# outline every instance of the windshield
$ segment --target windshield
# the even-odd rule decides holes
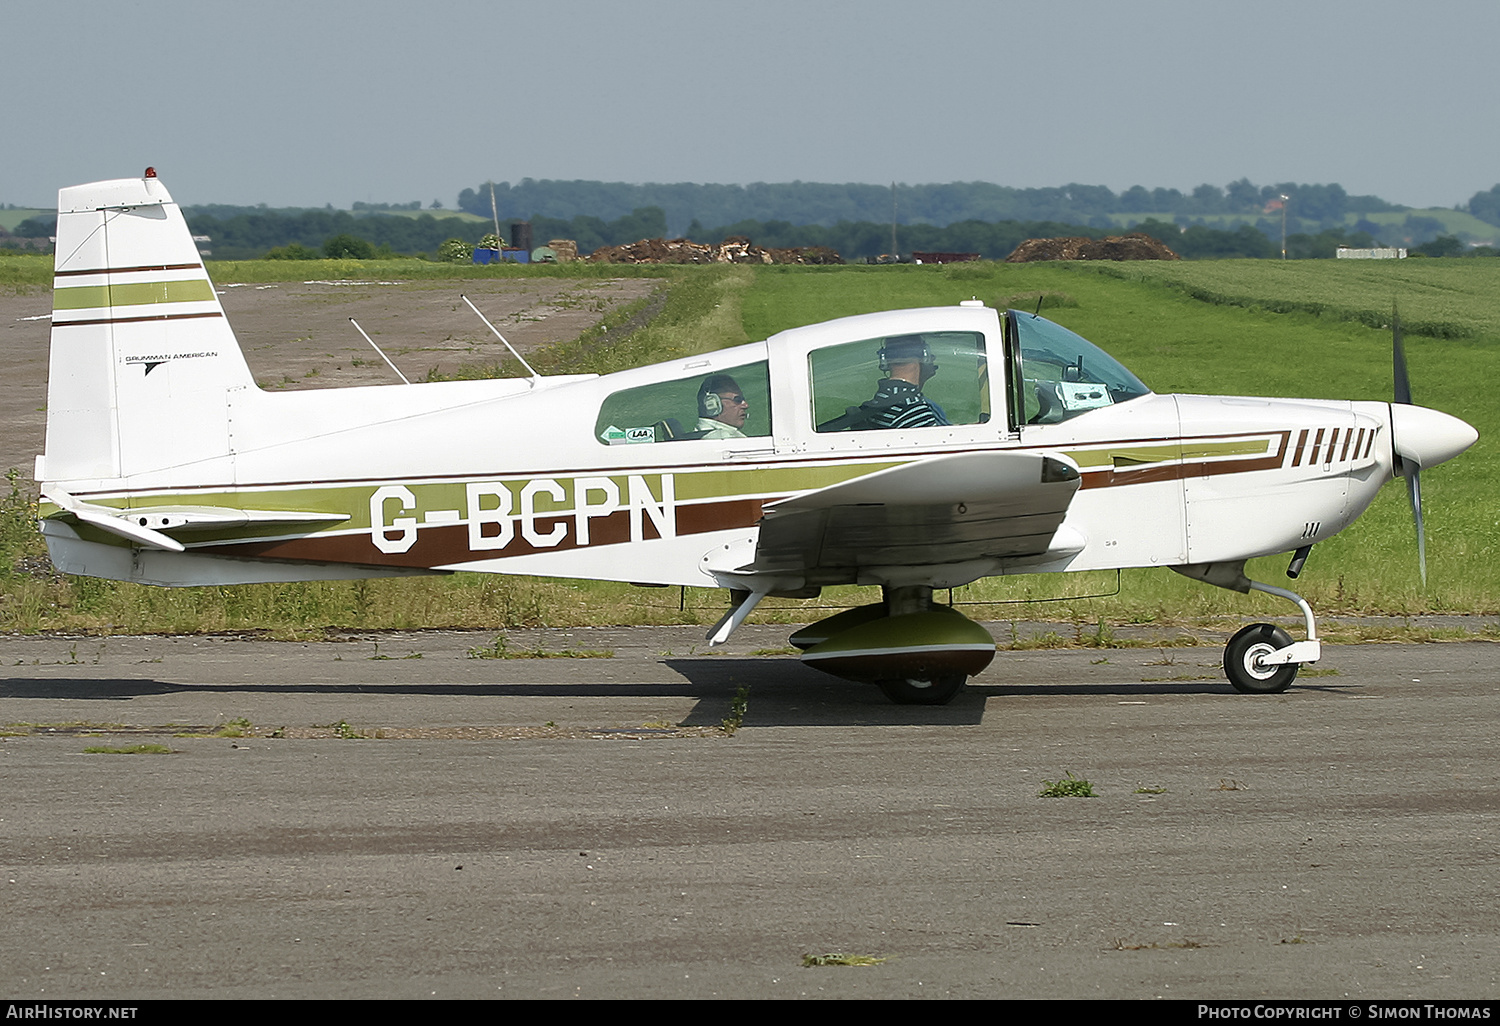
[[[1074,332],[1029,313],[1013,310],[1006,313],[1015,333],[1011,373],[1018,422],[1025,424],[1055,424],[1098,408],[1125,402],[1151,392],[1139,379],[1111,356]]]

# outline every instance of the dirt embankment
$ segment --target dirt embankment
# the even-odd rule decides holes
[[[594,262],[624,264],[711,264],[715,263],[790,264],[841,264],[845,261],[835,250],[825,247],[768,248],[757,246],[744,236],[733,236],[718,244],[702,244],[683,238],[668,240],[659,238],[647,239],[628,244],[597,249],[587,260]]]
[[[1005,261],[1014,263],[1060,260],[1180,260],[1178,254],[1156,239],[1143,233],[1132,233],[1124,236],[1113,236],[1102,239],[1075,237],[1027,240],[1017,247]]]

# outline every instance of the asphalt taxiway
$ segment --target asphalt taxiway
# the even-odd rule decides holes
[[[1500,995],[1500,803],[1495,795],[1500,649],[1489,643],[1335,646],[1283,696],[1241,696],[1221,679],[1218,647],[1009,652],[947,708],[892,707],[874,689],[826,678],[777,653],[786,629],[749,627],[726,650],[705,655],[701,627],[511,633],[505,649],[572,658],[480,659],[492,636],[425,632],[303,644],[236,638],[0,638],[0,782],[0,992],[11,998],[302,997],[855,997],[1482,998]],[[1069,773],[1090,781],[1096,798],[1041,798],[1038,791]],[[803,967],[803,956],[837,953],[882,960],[874,964]],[[152,744],[171,754],[87,753]]]

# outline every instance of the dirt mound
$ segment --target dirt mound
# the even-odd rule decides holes
[[[769,262],[775,264],[845,264],[844,258],[835,250],[824,246],[811,246],[807,247],[771,248],[765,250],[771,257]]]
[[[754,245],[747,237],[733,236],[716,245],[696,243],[684,238],[666,240],[659,238],[641,240],[634,243],[597,249],[587,259],[592,262],[608,263],[697,264],[723,263],[796,264],[843,264],[843,260],[837,252],[827,247],[764,248]]]
[[[1124,236],[1113,236],[1098,240],[1081,237],[1030,239],[1019,245],[1005,261],[1015,263],[1056,260],[1180,260],[1179,256],[1158,240],[1143,233],[1132,233]]]

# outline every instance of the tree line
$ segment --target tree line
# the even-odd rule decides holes
[[[1466,252],[1437,219],[1410,212],[1400,225],[1375,225],[1363,214],[1404,210],[1373,196],[1349,196],[1341,186],[1285,183],[1257,188],[1244,178],[1223,188],[1203,184],[1189,193],[1136,186],[1117,194],[1102,185],[1019,190],[985,183],[886,187],[793,182],[780,185],[628,185],[624,183],[523,181],[494,186],[504,236],[513,220],[530,220],[534,245],[556,238],[573,239],[582,253],[647,238],[685,235],[697,242],[715,242],[739,234],[764,247],[827,246],[856,261],[890,252],[893,195],[898,249],[974,253],[1001,260],[1026,238],[1106,235],[1134,229],[1154,236],[1188,259],[1280,256],[1281,198],[1300,213],[1287,217],[1287,256],[1331,256],[1339,244],[1361,247],[1410,238],[1418,251],[1441,256]],[[213,255],[221,259],[310,258],[338,253],[349,255],[438,255],[445,242],[455,240],[473,246],[491,227],[431,210],[416,216],[389,216],[385,211],[417,211],[419,202],[398,204],[357,203],[358,211],[204,205],[183,208],[193,234],[210,236]],[[1500,184],[1469,201],[1472,215],[1500,226]],[[55,216],[25,220],[13,234],[41,239],[55,232]],[[489,214],[489,185],[462,193],[461,205]],[[986,215],[1014,208],[1047,212],[1048,216],[976,216],[976,208]],[[654,196],[676,206],[648,203],[619,210],[621,202]],[[717,219],[712,212],[754,210],[754,215]],[[1344,220],[1348,213],[1362,214],[1351,228]],[[1219,215],[1214,226],[1193,219]]]
[[[1252,220],[1266,215],[1283,195],[1294,217],[1326,227],[1344,220],[1346,214],[1394,213],[1406,209],[1375,196],[1350,195],[1340,185],[1285,182],[1259,187],[1243,178],[1224,187],[1205,183],[1190,191],[1136,185],[1118,194],[1107,187],[1074,183],[1058,187],[1017,188],[982,182],[910,185],[833,184],[801,182],[741,185],[682,183],[667,184],[523,179],[516,183],[486,183],[459,193],[459,209],[489,217],[491,187],[500,216],[566,219],[582,213],[605,219],[618,218],[642,207],[660,207],[675,234],[687,233],[689,224],[728,224],[752,219],[829,227],[841,222],[924,224],[942,227],[962,221],[1050,221],[1101,228],[1115,224],[1112,214],[1162,215],[1170,219],[1233,215]]]

